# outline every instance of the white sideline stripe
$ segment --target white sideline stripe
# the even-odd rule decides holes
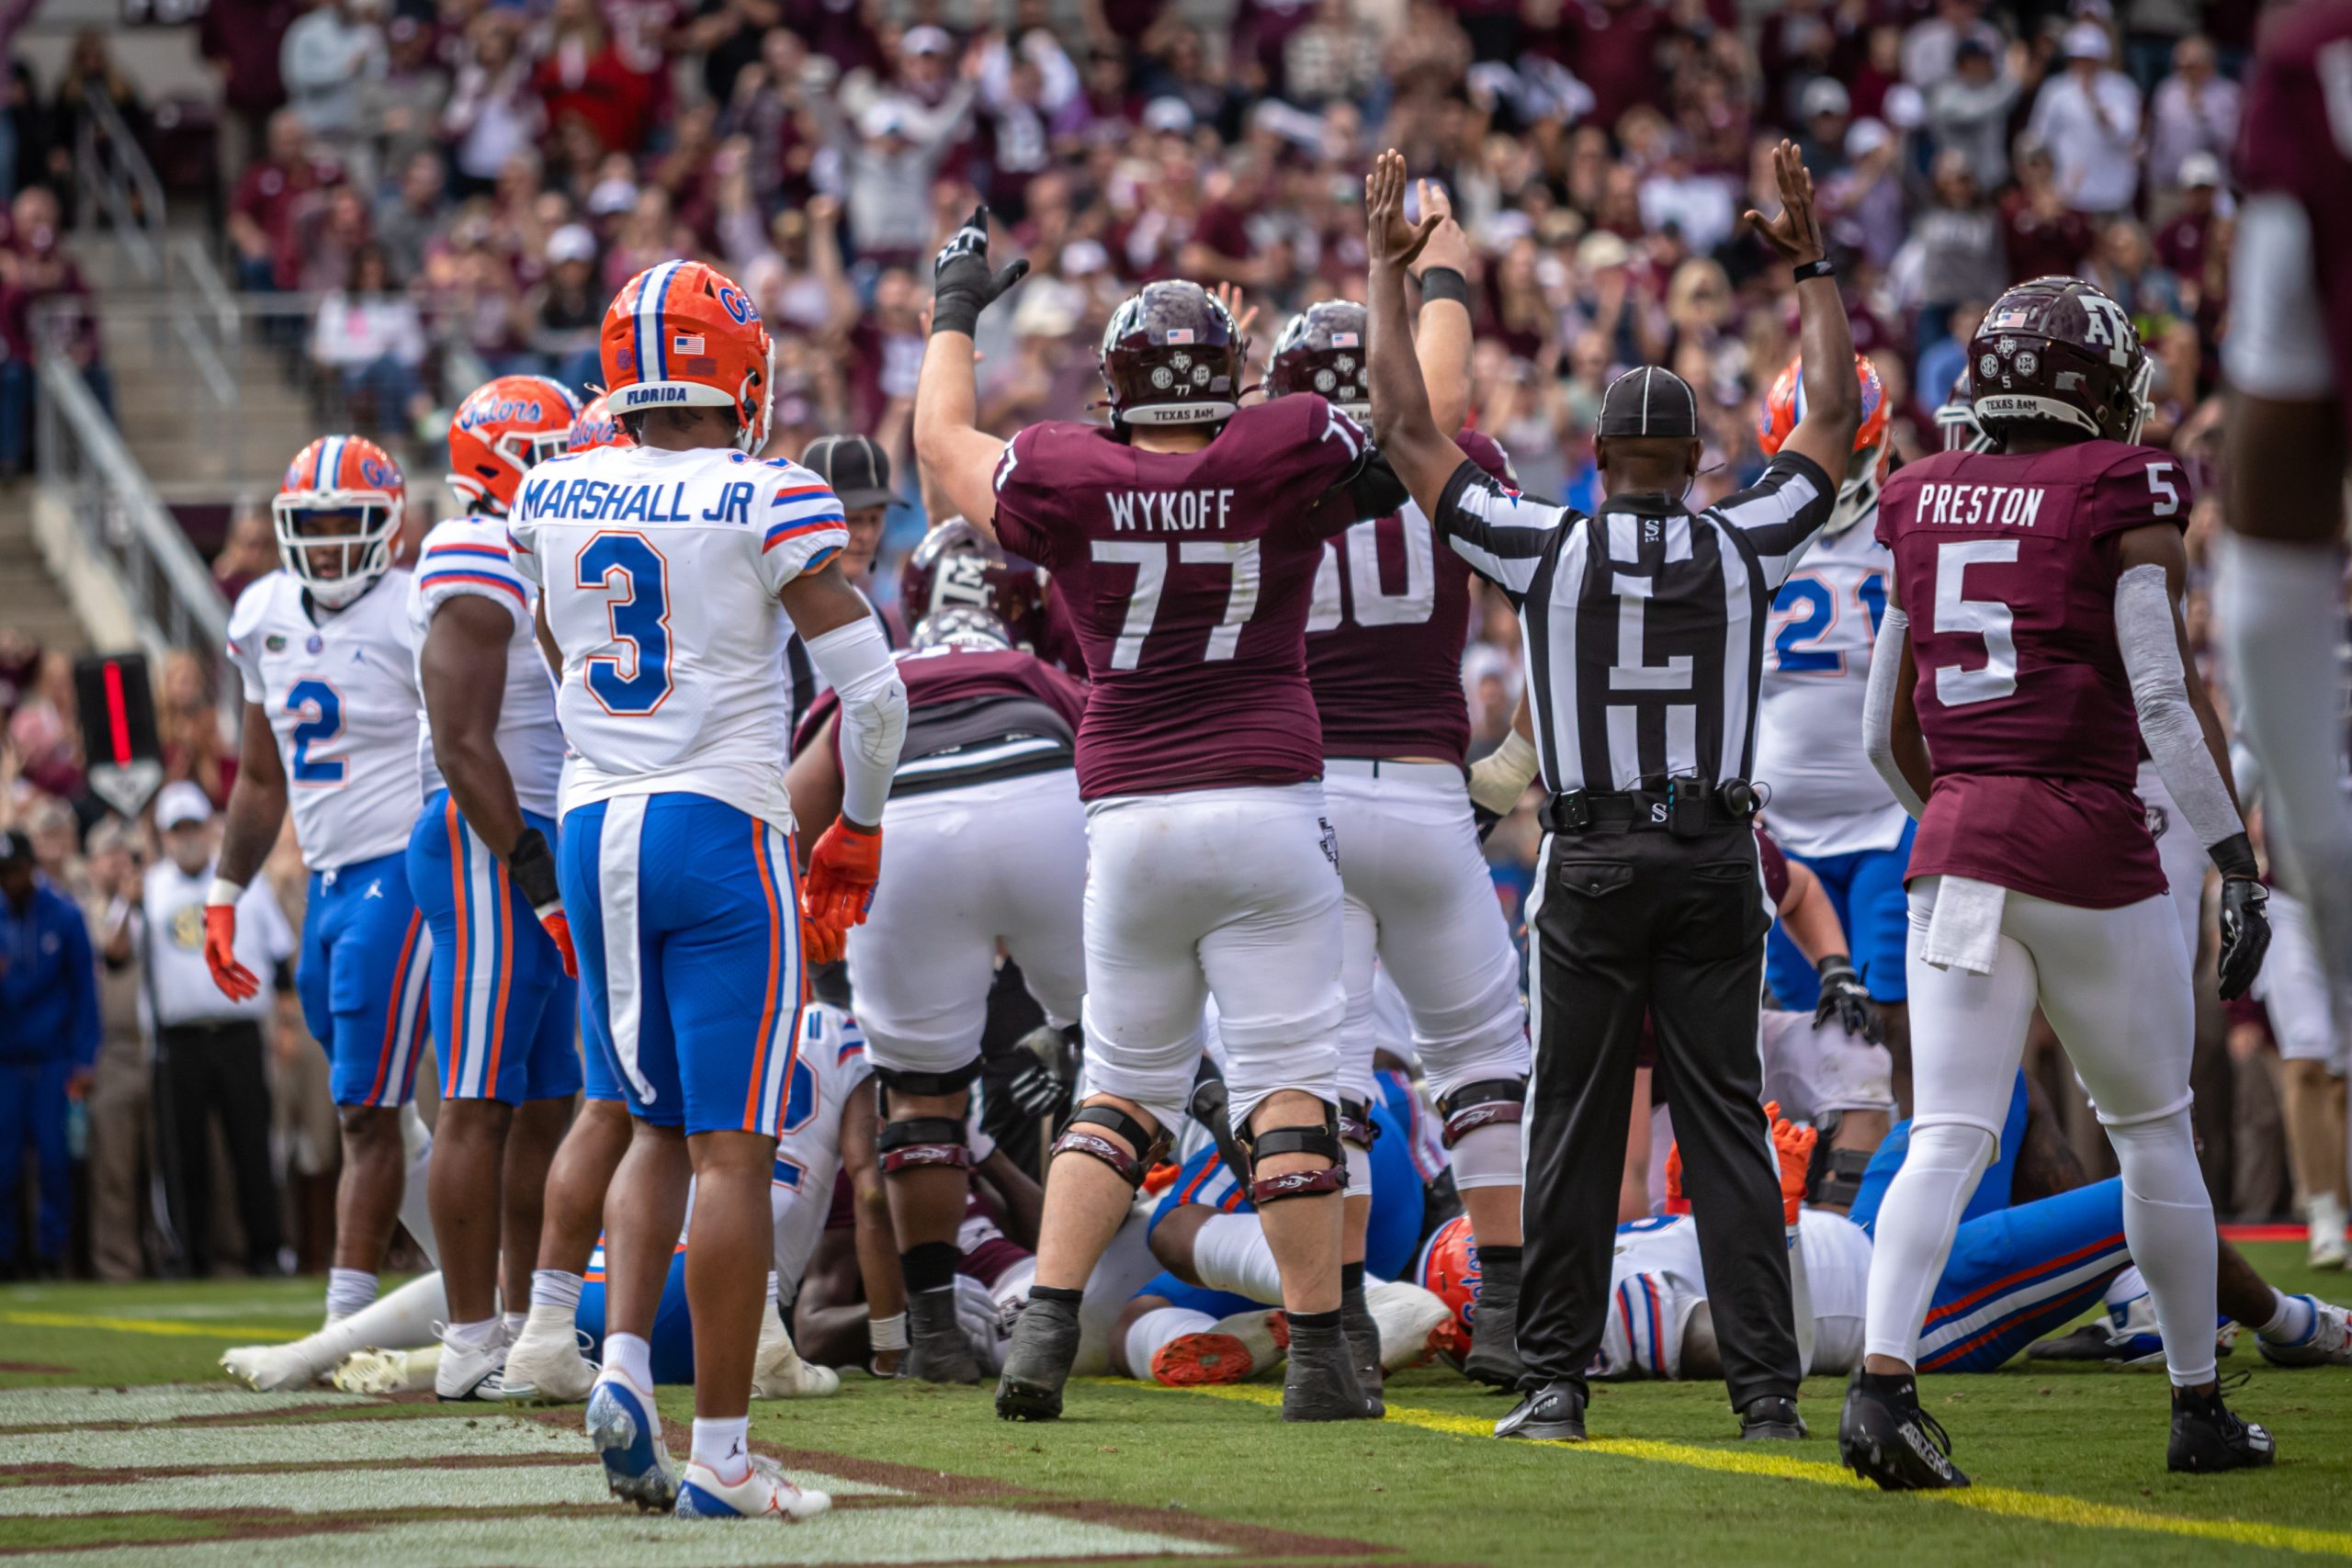
[[[429,1416],[395,1420],[324,1421],[254,1427],[222,1426],[0,1435],[0,1466],[69,1465],[115,1469],[215,1468],[363,1461],[401,1461],[466,1456],[515,1457],[559,1453],[591,1458],[584,1438],[538,1422],[503,1417],[463,1419]]]
[[[549,1517],[419,1521],[371,1531],[166,1545],[130,1545],[72,1552],[72,1568],[260,1568],[331,1560],[340,1568],[748,1568],[770,1564],[909,1563],[1229,1555],[1227,1549],[1203,1541],[1040,1514],[973,1506],[943,1506],[839,1511],[791,1527],[718,1525],[647,1518],[616,1507],[610,1518]],[[29,1561],[28,1554],[8,1553],[1,1561]]]
[[[156,1422],[189,1417],[272,1413],[304,1407],[342,1407],[378,1403],[322,1391],[259,1392],[227,1386],[165,1386],[130,1388],[45,1387],[0,1390],[0,1427],[78,1426],[112,1422]]]
[[[512,1508],[605,1503],[609,1497],[601,1466],[585,1460],[574,1466],[537,1465],[470,1468],[458,1473],[424,1468],[310,1472],[294,1486],[278,1475],[180,1476],[123,1483],[0,1487],[0,1517],[43,1517],[147,1512],[286,1510],[304,1515],[416,1508]],[[896,1489],[795,1470],[796,1482],[838,1495],[897,1495]]]

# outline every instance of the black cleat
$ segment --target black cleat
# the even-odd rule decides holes
[[[1375,1417],[1385,1416],[1384,1379],[1378,1325],[1366,1303],[1363,1285],[1343,1290],[1341,1303],[1341,1329],[1358,1386],[1364,1398],[1368,1416]]]
[[[1798,1410],[1796,1399],[1785,1396],[1763,1396],[1750,1402],[1740,1414],[1740,1436],[1743,1440],[1798,1440],[1808,1437],[1808,1430]]]
[[[1283,1421],[1334,1421],[1374,1418],[1375,1411],[1357,1381],[1350,1342],[1341,1327],[1302,1328],[1295,1314],[1290,1320],[1290,1338],[1285,1367],[1282,1408]]]
[[[1961,1488],[1972,1483],[1950,1461],[1951,1440],[1939,1423],[1918,1405],[1912,1376],[1878,1376],[1857,1371],[1849,1388],[1840,1419],[1838,1438],[1840,1459],[1853,1472],[1889,1491]]]
[[[1559,1380],[1526,1392],[1519,1404],[1495,1426],[1496,1437],[1533,1440],[1586,1441],[1585,1412],[1587,1396],[1583,1386]]]
[[[1062,1391],[1080,1346],[1080,1329],[1077,1303],[1031,1297],[1015,1320],[995,1398],[996,1413],[1003,1419],[1050,1420],[1058,1418],[1062,1409]]]
[[[2172,1419],[2167,1451],[2167,1469],[2178,1472],[2205,1473],[2272,1465],[2276,1457],[2276,1442],[2263,1427],[2244,1421],[2227,1408],[2217,1392],[2200,1394],[2177,1387],[2173,1390]]]
[[[1520,1275],[1520,1261],[1484,1258],[1471,1348],[1463,1363],[1464,1373],[1471,1380],[1502,1391],[1516,1391],[1526,1377],[1526,1368],[1515,1346]]]
[[[948,1289],[910,1292],[907,1303],[910,1344],[900,1375],[928,1382],[948,1384],[975,1384],[980,1380],[980,1368],[956,1314],[956,1291]]]

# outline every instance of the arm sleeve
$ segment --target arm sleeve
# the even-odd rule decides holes
[[[1448,481],[1432,523],[1441,536],[1476,571],[1506,592],[1516,607],[1529,592],[1558,532],[1581,518],[1580,513],[1527,498],[1496,479],[1473,461],[1464,461]]]
[[[240,674],[245,701],[254,704],[266,703],[266,692],[260,664],[263,611],[269,579],[266,578],[247,587],[233,607],[227,633],[226,651]]]
[[[879,824],[905,738],[909,710],[905,688],[877,622],[869,615],[806,639],[810,660],[831,684],[841,705],[842,723],[838,750],[842,773],[842,814],[859,824]]]
[[[2171,596],[2161,566],[2137,566],[2121,574],[2116,587],[2114,612],[2119,645],[2129,677],[2142,737],[2162,778],[2204,849],[2245,832],[2245,829],[2211,753],[2188,694]]]
[[[1924,805],[1893,759],[1892,719],[1905,661],[1901,652],[1908,644],[1908,615],[1899,606],[1889,605],[1884,612],[1875,640],[1866,689],[1862,739],[1867,757],[1898,802],[1915,820],[1923,816]]]
[[[425,625],[442,604],[458,596],[484,598],[505,611],[519,625],[529,621],[529,592],[504,541],[503,524],[453,520],[435,526],[424,541],[415,577]]]
[[[845,547],[848,537],[843,506],[827,483],[809,471],[793,465],[776,478],[761,520],[763,530],[757,560],[763,584],[772,595],[798,576],[820,570]]]
[[[1784,449],[1770,463],[1756,484],[1726,498],[1710,511],[1725,525],[1743,532],[1755,550],[1769,591],[1778,591],[1831,515],[1838,491],[1817,463],[1799,453]]]

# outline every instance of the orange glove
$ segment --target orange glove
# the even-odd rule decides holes
[[[559,950],[565,976],[577,979],[579,973],[576,951],[567,915],[559,904],[538,917],[543,927]]]
[[[838,962],[842,958],[845,949],[845,933],[825,922],[804,915],[800,918],[799,931],[804,966],[811,968]]]
[[[204,953],[209,970],[218,988],[233,1001],[243,1002],[258,993],[258,978],[236,959],[233,949],[236,933],[236,908],[234,904],[208,904],[204,909],[205,936]]]
[[[812,920],[823,922],[838,932],[865,921],[878,877],[883,838],[878,827],[869,829],[854,827],[845,818],[839,818],[822,833],[814,848],[801,894],[802,909]]]
[[[1669,1148],[1665,1166],[1665,1185],[1664,1212],[1668,1214],[1685,1214],[1690,1213],[1690,1205],[1684,1192],[1682,1162],[1678,1139]]]
[[[1771,1135],[1777,1157],[1785,1225],[1792,1227],[1798,1225],[1812,1158],[1818,1138],[1818,1129],[1799,1126],[1779,1116],[1779,1102],[1769,1103],[1764,1110],[1771,1123]]]

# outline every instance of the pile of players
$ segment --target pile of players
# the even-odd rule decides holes
[[[1179,1385],[1281,1372],[1285,1419],[1376,1418],[1384,1371],[1447,1350],[1478,1382],[1515,1388],[1521,1119],[1531,1064],[1518,962],[1478,848],[1482,822],[1515,807],[1538,769],[1524,734],[1473,766],[1460,673],[1473,570],[1389,471],[1367,431],[1374,327],[1360,304],[1315,304],[1283,328],[1261,397],[1246,395],[1244,328],[1227,301],[1185,282],[1150,284],[1115,312],[1102,344],[1111,423],[1032,426],[1008,442],[975,428],[974,325],[1024,268],[990,269],[984,210],[941,251],[914,434],[929,488],[953,513],[910,558],[902,652],[857,588],[889,493],[766,458],[770,342],[746,296],[703,263],[664,262],[621,289],[602,329],[606,392],[586,409],[548,380],[503,377],[468,398],[452,422],[450,483],[473,510],[430,531],[412,572],[391,565],[406,495],[392,460],[359,437],[325,436],[298,455],[275,506],[283,569],[246,591],[231,621],[247,724],[206,942],[224,989],[256,984],[233,958],[235,905],[290,807],[312,878],[299,969],[307,1021],[331,1054],[346,1149],[325,1326],[295,1346],[231,1352],[230,1370],[257,1385],[432,1386],[446,1399],[579,1400],[616,1495],[688,1517],[811,1517],[830,1505],[748,1448],[748,1400],[832,1393],[823,1360],[951,1383],[996,1373],[1000,1416],[1053,1419],[1073,1370],[1113,1370]],[[1871,651],[1893,575],[1886,517],[1932,487],[1887,474],[1885,400],[1863,359],[1864,423],[1836,517],[1777,606],[1762,722],[1776,844],[1758,840],[1781,919],[1765,1046],[1809,1371],[1844,1371],[1917,1431],[1910,1368],[1988,1369],[2107,1292],[2120,1320],[2095,1353],[2146,1355],[2127,1266],[2141,1228],[2121,1181],[2086,1185],[2000,1068],[1996,1113],[1951,1165],[1949,1117],[1888,1134],[1896,1098],[1881,1029],[1906,1032],[1904,888],[1913,818],[1863,750]],[[1660,1154],[1659,1214],[1628,1225],[1592,1376],[1692,1376],[1716,1370],[1705,1287],[1670,1156]],[[2134,525],[2179,474],[2063,376],[1954,418],[1973,452],[1930,461],[1948,491],[2023,429],[2145,485]],[[1508,485],[1508,457],[1468,429],[1467,244],[1429,186],[1412,274],[1428,411],[1476,468]],[[2075,364],[2093,321],[2121,366],[2092,389],[2143,397],[2146,359],[2122,314],[2078,280],[2042,280],[2006,298],[1977,341],[1988,362]],[[1883,1321],[1870,1237],[1888,1179],[1922,1144],[1961,1180],[1908,1322]],[[2343,1311],[2274,1291],[2224,1252],[2222,1308],[2287,1365],[2347,1359]],[[2214,1437],[2187,1469],[2267,1461],[2268,1441],[2211,1394],[2212,1290],[2199,1326],[2158,1348]],[[440,1269],[379,1302],[374,1274],[398,1214]],[[1910,1470],[1850,1447],[1848,1459],[1888,1485],[1965,1483],[1926,1439]],[[692,1452],[675,1464],[652,1404],[657,1382],[694,1382]],[[429,1020],[443,1078],[437,1138],[404,1112]],[[2076,665],[2116,664],[2112,628],[2067,626]],[[1793,424],[1794,366],[1763,411],[1767,449]],[[1002,1148],[1044,1120],[1049,1181]],[[1987,681],[2030,632],[1999,604]],[[2191,847],[2168,905],[2191,920],[2204,875]],[[847,1005],[807,1000],[814,971],[841,958]],[[1036,1025],[991,1056],[989,1021],[1027,1008]],[[2155,848],[2126,846],[2116,886],[2131,897]],[[2154,1315],[2178,1327],[2180,1286],[2159,1281]]]

